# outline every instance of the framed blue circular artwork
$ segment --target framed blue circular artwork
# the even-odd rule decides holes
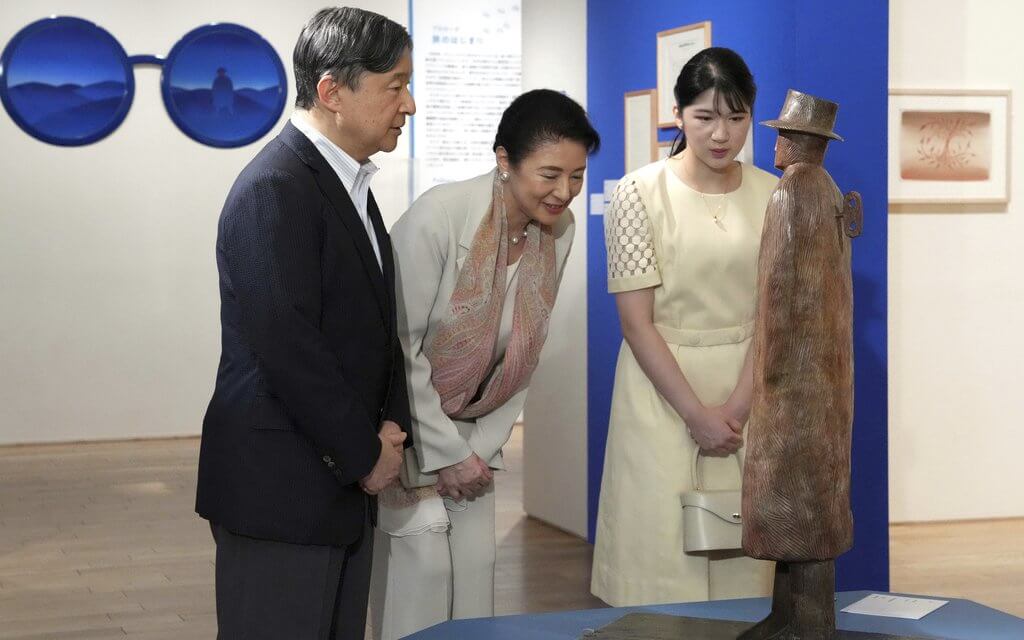
[[[23,28],[11,39],[0,57],[0,100],[17,125],[28,134],[47,143],[65,146],[87,145],[110,135],[123,122],[131,106],[135,90],[133,67],[139,63],[162,66],[161,89],[164,105],[172,121],[183,133],[202,144],[224,148],[243,146],[262,138],[281,117],[287,97],[287,78],[282,62],[273,47],[257,33],[240,25],[224,23],[201,26],[187,33],[171,50],[166,58],[150,55],[129,56],[111,34],[94,23],[75,17],[44,18]]]

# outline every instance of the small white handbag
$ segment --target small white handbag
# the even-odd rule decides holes
[[[737,550],[742,547],[741,490],[704,490],[703,476],[700,467],[701,451],[699,447],[695,447],[691,469],[693,489],[682,493],[681,500],[683,515],[683,544],[685,552],[698,552],[720,550]],[[735,455],[742,476],[743,462],[738,451]]]
[[[399,476],[402,486],[407,489],[411,489],[436,485],[439,475],[435,472],[426,473],[421,471],[415,450],[415,446],[405,448],[403,453],[404,457]]]

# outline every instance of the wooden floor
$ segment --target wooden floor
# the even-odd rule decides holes
[[[74,639],[188,640],[214,637],[213,546],[207,525],[193,514],[197,439],[0,448],[0,639]],[[1024,520],[892,526],[892,590],[965,597],[1024,617]],[[505,453],[510,472],[498,475],[496,608],[499,614],[577,609],[603,606],[588,591],[591,547],[580,540],[526,516],[522,509],[521,442],[518,432]]]

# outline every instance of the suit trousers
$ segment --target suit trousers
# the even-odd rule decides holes
[[[355,543],[340,547],[294,544],[250,538],[233,533],[218,525],[211,524],[216,546],[216,603],[219,640],[363,640],[365,636],[366,612],[373,547],[373,534],[368,509],[363,534]]]
[[[374,640],[394,640],[439,623],[454,619],[494,616],[495,528],[495,499],[493,482],[483,495],[466,502],[463,510],[448,509],[450,524],[448,532],[427,532],[416,535],[392,536],[381,531],[376,531],[370,602],[371,626]]]

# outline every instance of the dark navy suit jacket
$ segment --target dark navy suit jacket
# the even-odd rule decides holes
[[[383,263],[383,273],[362,223],[340,179],[308,138],[289,122],[281,133],[261,150],[236,179],[220,216],[216,249],[221,301],[222,349],[215,389],[203,422],[196,510],[203,517],[241,535],[301,544],[346,545],[359,538],[369,508],[375,518],[376,501],[367,499],[357,482],[371,471],[380,453],[379,426],[383,419],[395,420],[408,434],[409,412],[401,347],[397,338],[392,247],[372,194],[367,209],[375,229]]]

